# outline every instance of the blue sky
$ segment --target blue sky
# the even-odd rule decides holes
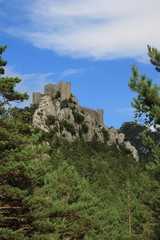
[[[43,85],[50,83],[56,84],[59,80],[72,82],[72,92],[76,95],[79,100],[80,105],[95,109],[103,108],[104,112],[104,121],[107,126],[112,126],[119,128],[122,123],[126,121],[132,121],[134,115],[130,103],[135,95],[129,88],[128,84],[131,73],[131,66],[136,63],[140,72],[146,74],[153,79],[156,84],[159,80],[158,74],[151,65],[147,56],[147,44],[151,45],[160,49],[160,34],[159,30],[160,16],[159,12],[160,6],[160,0],[111,0],[22,0],[0,0],[0,45],[8,44],[7,51],[3,54],[3,58],[9,61],[6,70],[6,76],[17,76],[23,79],[17,88],[21,91],[27,91],[31,96],[33,91],[39,91],[43,92]],[[23,102],[23,106],[31,104],[31,99],[27,102]]]

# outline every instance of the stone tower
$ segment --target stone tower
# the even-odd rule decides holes
[[[44,95],[48,95],[52,98],[50,99],[57,97],[55,96],[60,95],[61,101],[65,100],[66,99],[70,98],[71,94],[71,83],[69,82],[65,82],[59,81],[56,85],[52,84],[48,84],[44,86],[44,91]],[[43,94],[42,94],[38,92],[35,92],[33,93],[32,104],[38,104],[40,101],[43,95]]]

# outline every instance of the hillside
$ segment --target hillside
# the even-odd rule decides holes
[[[49,132],[55,135],[63,137],[69,141],[81,140],[88,141],[96,140],[98,142],[102,142],[109,146],[115,144],[119,150],[125,149],[127,152],[132,154],[134,158],[138,161],[139,159],[138,153],[134,146],[132,146],[130,142],[125,140],[125,135],[119,132],[113,127],[109,128],[104,125],[103,120],[103,110],[95,110],[83,107],[79,105],[77,99],[70,91],[70,85],[71,84],[67,83],[60,82],[56,85],[49,84],[43,88],[45,89],[44,94],[38,93],[33,93],[33,105],[36,105],[36,109],[33,115],[33,121],[32,123],[34,127],[46,132]]]

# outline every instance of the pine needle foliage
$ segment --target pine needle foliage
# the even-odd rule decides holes
[[[133,99],[134,101],[131,105],[136,109],[135,114],[135,118],[138,119],[142,118],[143,122],[146,124],[160,124],[160,97],[159,93],[160,89],[160,85],[154,84],[153,86],[152,80],[145,75],[140,74],[137,69],[137,68],[134,64],[132,67],[132,75],[134,75],[130,78],[130,82],[128,84],[131,90],[137,93],[137,97]],[[155,48],[148,46],[148,55],[150,58],[150,62],[157,68],[155,68],[159,73],[160,69],[160,52]]]
[[[122,147],[120,151],[115,144],[110,147],[103,143],[97,142],[96,139],[88,143],[82,140],[70,143],[65,139],[56,136],[52,133],[43,133],[32,128],[30,124],[32,119],[31,113],[35,110],[27,108],[22,110],[16,107],[12,108],[7,106],[13,101],[19,102],[28,98],[28,95],[15,92],[14,87],[20,80],[16,78],[8,78],[0,77],[1,101],[0,134],[0,233],[0,239],[7,240],[92,240],[159,240],[160,228],[160,180],[159,176],[160,165],[157,157],[157,163],[152,163],[145,166],[136,162]],[[133,89],[144,96],[147,90],[150,94],[151,88],[151,81],[146,82],[145,78],[137,74],[137,70],[135,70],[132,85]],[[147,107],[141,114],[151,114],[151,121],[155,119],[152,108]],[[140,97],[141,102],[135,102],[137,108],[146,106],[146,99]],[[1,76],[4,72],[4,67],[7,63],[0,57],[0,68]],[[155,150],[158,158],[158,150],[154,143],[146,139],[149,143],[154,152]],[[5,51],[6,46],[0,48],[0,55]],[[50,156],[44,154],[48,149],[48,144]],[[157,54],[156,50],[150,49],[151,53]],[[157,65],[158,60],[154,55],[154,60]],[[155,99],[158,100],[158,95],[155,95]]]
[[[38,159],[44,151],[42,146],[35,145],[38,138],[30,125],[25,122],[26,114],[18,114],[17,107],[16,110],[17,115],[13,114],[13,108],[5,108],[10,102],[17,101],[22,101],[29,98],[26,93],[22,94],[14,90],[15,85],[21,81],[19,78],[0,77],[1,106],[0,129],[0,200],[0,239],[17,239],[27,239],[27,233],[33,228],[30,226],[31,220],[29,209],[24,202],[26,197],[32,194],[35,185],[40,183],[44,170],[41,163],[36,160]],[[5,74],[3,68],[6,64],[0,56],[1,74]],[[6,48],[6,47],[0,47],[0,53],[2,54]]]

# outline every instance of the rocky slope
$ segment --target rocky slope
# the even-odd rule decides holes
[[[38,105],[38,107],[33,116],[33,126],[46,132],[52,131],[59,136],[65,137],[68,141],[73,141],[78,138],[79,139],[84,139],[85,141],[89,141],[94,140],[106,143],[108,145],[116,144],[119,150],[124,149],[129,153],[132,153],[133,157],[138,161],[139,160],[138,153],[136,149],[130,142],[125,140],[125,134],[118,132],[114,127],[108,128],[102,123],[100,123],[88,113],[84,112],[82,108],[79,105],[77,100],[75,96],[71,95],[71,97],[62,101],[58,95],[52,99],[49,95],[43,95]]]

